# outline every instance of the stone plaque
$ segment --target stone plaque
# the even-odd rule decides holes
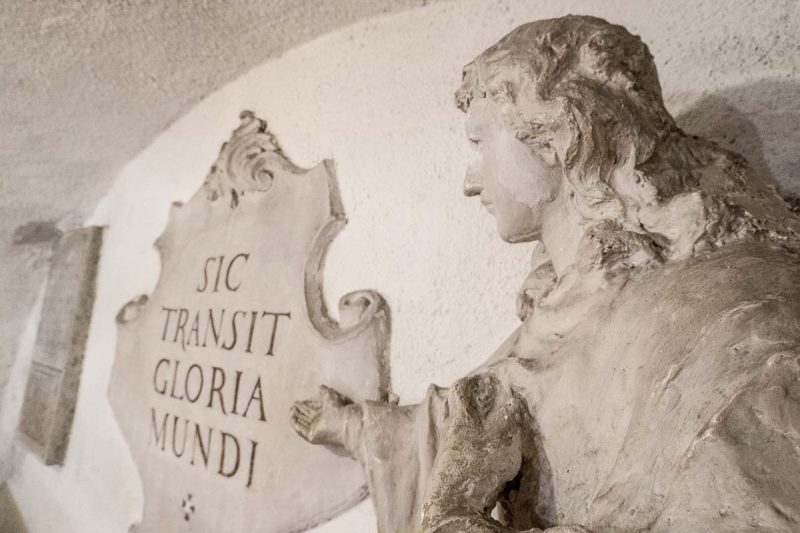
[[[94,301],[96,276],[102,239],[102,227],[88,227],[66,233],[56,247],[52,260],[36,341],[34,355],[23,403],[19,427],[19,433],[23,441],[49,465],[63,463],[72,424],[87,336]]]
[[[297,167],[286,158],[264,122],[245,111],[241,124],[223,148],[203,187],[184,205],[174,204],[166,230],[156,243],[162,262],[161,276],[152,295],[127,304],[120,312],[117,355],[109,388],[109,399],[140,472],[145,498],[144,517],[134,531],[252,531],[279,532],[302,531],[334,516],[367,496],[360,464],[329,449],[309,445],[295,434],[288,417],[294,399],[315,394],[322,383],[334,386],[355,399],[385,399],[389,391],[387,357],[389,315],[381,296],[369,291],[354,292],[340,299],[340,323],[328,316],[321,292],[322,270],[326,247],[345,222],[330,160],[308,171]]]

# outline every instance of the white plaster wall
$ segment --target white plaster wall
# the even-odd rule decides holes
[[[394,387],[404,403],[419,400],[430,382],[446,385],[481,362],[515,326],[514,294],[526,271],[529,246],[504,244],[495,237],[493,222],[474,199],[461,197],[462,175],[470,150],[462,138],[462,115],[454,108],[452,95],[460,80],[461,66],[514,27],[529,20],[571,13],[595,14],[623,24],[648,42],[657,62],[670,106],[692,131],[708,134],[751,157],[758,168],[780,178],[785,189],[800,191],[797,120],[800,116],[800,16],[794,2],[750,2],[698,0],[648,1],[535,1],[459,0],[365,21],[310,42],[262,65],[213,94],[167,130],[125,168],[88,223],[107,225],[96,301],[70,448],[63,468],[45,467],[33,457],[19,451],[17,470],[8,483],[32,532],[122,532],[141,514],[142,493],[136,472],[105,397],[115,346],[114,315],[126,301],[153,288],[158,274],[158,259],[152,244],[165,225],[169,203],[188,199],[201,184],[222,143],[238,123],[238,111],[249,108],[267,120],[293,161],[308,167],[327,157],[335,159],[349,224],[331,247],[326,270],[326,295],[333,304],[347,291],[373,287],[386,295],[393,312],[392,362]],[[366,502],[316,531],[353,533],[374,531],[372,510]]]

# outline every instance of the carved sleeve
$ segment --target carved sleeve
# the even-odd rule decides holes
[[[517,476],[522,462],[522,430],[524,407],[521,401],[491,375],[478,375],[459,380],[451,389],[447,397],[447,423],[431,475],[424,506],[423,528],[426,533],[471,532],[509,532],[514,530],[504,526],[490,516],[505,485]]]
[[[361,405],[363,416],[358,439],[359,443],[355,455],[363,465],[371,498],[375,507],[378,529],[382,533],[409,531],[418,531],[421,520],[423,498],[440,440],[446,414],[447,389],[431,386],[424,400],[416,405],[399,406],[383,402],[366,402]]]

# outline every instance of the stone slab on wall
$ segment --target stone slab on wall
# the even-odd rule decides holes
[[[118,316],[117,351],[108,391],[109,401],[141,476],[144,492],[144,515],[135,528],[136,533],[243,531],[282,533],[302,531],[335,517],[367,497],[366,479],[357,461],[303,441],[291,426],[289,412],[295,400],[316,396],[321,385],[331,385],[355,400],[388,400],[389,390],[388,348],[389,314],[381,296],[372,291],[354,291],[339,300],[339,321],[332,320],[322,299],[323,266],[326,249],[346,223],[332,161],[326,161],[306,171],[287,160],[265,121],[243,111],[240,125],[224,145],[203,186],[187,203],[174,203],[167,226],[156,242],[162,266],[158,284],[149,297],[140,297],[125,305]]]
[[[65,455],[72,424],[95,292],[95,283],[102,239],[103,227],[92,226],[67,233],[58,244],[53,256],[32,365],[26,388],[19,429],[23,441],[48,465],[62,463]]]

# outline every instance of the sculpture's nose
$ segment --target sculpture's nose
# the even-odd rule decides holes
[[[479,177],[472,166],[467,170],[464,182],[464,195],[468,197],[476,196],[481,194],[483,188],[480,182]]]

